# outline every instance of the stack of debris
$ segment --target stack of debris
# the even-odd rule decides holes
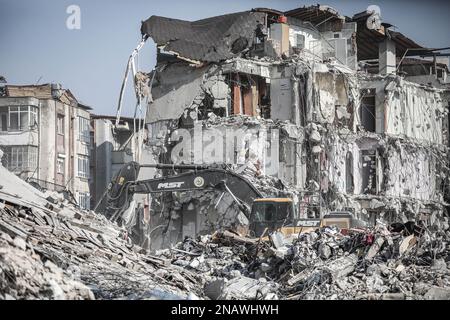
[[[139,247],[135,246],[129,241],[126,231],[113,224],[104,217],[91,212],[84,212],[67,203],[58,202],[54,199],[46,199],[44,194],[0,166],[0,175],[2,179],[0,186],[0,299],[90,299],[94,298],[107,299],[185,299],[203,295],[196,286],[198,279],[191,272],[183,270],[167,261],[147,254]]]
[[[67,203],[44,198],[44,194],[18,178],[0,166],[1,181],[0,196],[0,299],[222,299],[450,299],[449,245],[450,233],[448,220],[436,221],[431,224],[409,222],[386,226],[380,222],[372,229],[340,230],[335,227],[324,227],[308,233],[294,234],[288,236],[275,232],[264,238],[250,239],[229,231],[219,231],[211,235],[203,235],[195,239],[189,238],[168,249],[160,250],[152,255],[130,242],[125,231],[103,217],[92,212],[83,212]]]
[[[204,236],[195,241],[189,238],[171,249],[160,250],[157,254],[184,268],[201,275],[201,284],[204,288],[204,294],[211,299],[404,299],[450,299],[450,273],[447,265],[450,259],[448,222],[444,221],[440,230],[434,230],[411,223],[386,226],[379,224],[376,228],[364,230],[352,230],[344,235],[337,227],[325,227],[312,232],[293,236],[286,238],[280,233],[270,234],[270,242],[263,239],[248,239],[227,231],[216,233],[212,236]]]

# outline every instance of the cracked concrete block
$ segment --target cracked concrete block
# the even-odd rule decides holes
[[[217,81],[212,84],[210,88],[210,91],[214,98],[215,99],[221,99],[225,100],[229,97],[228,96],[230,90],[229,87],[227,83],[221,81]]]
[[[285,242],[284,235],[280,232],[275,232],[271,234],[270,237],[271,240],[276,249],[279,249],[285,246]]]
[[[265,263],[261,263],[260,267],[261,271],[266,272],[270,271],[272,268],[269,264]]]
[[[26,250],[26,241],[22,238],[18,236],[15,237],[13,242],[16,247],[24,251]]]
[[[428,300],[450,300],[450,288],[433,287],[431,288],[430,288],[424,296],[425,299]]]
[[[319,254],[322,259],[329,259],[332,253],[331,247],[324,243],[321,243],[319,246],[318,251],[319,249]]]
[[[313,154],[318,154],[322,152],[322,147],[319,145],[315,145],[317,146],[313,146],[312,150],[311,150]]]
[[[373,258],[379,251],[380,250],[382,245],[384,244],[385,240],[383,237],[378,237],[374,242],[367,253],[365,259],[369,260]]]
[[[321,141],[321,137],[322,139],[321,135],[318,130],[312,130],[309,137],[310,141],[311,141],[315,143],[320,143]]]
[[[358,258],[356,254],[350,254],[352,255],[342,257],[335,260],[328,264],[325,268],[325,270],[329,271],[331,275],[333,280],[335,280],[346,276],[352,272],[354,271]]]
[[[434,259],[432,262],[431,266],[431,270],[435,271],[436,272],[444,273],[447,272],[447,265],[444,259],[442,258],[438,259]]]

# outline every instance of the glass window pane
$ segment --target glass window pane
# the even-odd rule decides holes
[[[23,164],[23,154],[21,148],[17,148],[17,166],[16,164],[17,169],[21,169]]]
[[[6,113],[0,113],[0,131],[7,131],[8,129],[7,130],[8,114]]]
[[[24,112],[21,112],[20,115],[20,130],[28,130],[29,128],[28,115],[28,111]]]
[[[79,140],[85,142],[89,143],[90,138],[89,127],[89,120],[85,118],[79,117]]]
[[[34,113],[30,113],[30,121],[29,123],[30,127],[31,127],[36,124],[36,117]]]
[[[30,166],[32,170],[35,170],[37,166],[37,148],[35,147],[31,147],[30,149],[31,153],[30,162]]]
[[[64,116],[58,116],[57,121],[57,133],[60,134],[64,134]]]
[[[31,107],[31,112],[33,116],[33,120],[32,124],[36,124],[37,126],[38,122],[38,109],[35,107]]]
[[[10,126],[9,124],[10,130],[19,130],[19,114],[17,113],[10,113]]]

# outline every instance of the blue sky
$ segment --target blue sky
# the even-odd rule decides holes
[[[282,10],[286,10],[318,3],[318,1],[264,0],[229,0],[225,1],[203,0],[168,0],[164,1],[138,0],[35,0],[31,1],[19,0],[0,0],[0,73],[12,84],[61,83],[65,88],[69,88],[80,101],[93,107],[95,113],[114,115],[116,110],[119,91],[128,56],[140,40],[140,23],[152,15],[159,15],[188,20],[192,20],[259,7],[266,7]],[[406,1],[346,0],[320,2],[332,6],[342,14],[350,16],[365,9],[371,4],[380,6],[383,21],[392,23],[402,32],[422,45],[430,47],[450,47],[450,23],[448,17],[450,10],[450,2],[433,0],[423,1]],[[141,52],[139,61],[140,69],[148,71],[154,67],[156,48],[150,39]],[[81,8],[81,30],[66,29],[66,8],[73,3]],[[124,113],[130,115],[134,109],[134,102],[131,90],[128,90],[124,103]]]

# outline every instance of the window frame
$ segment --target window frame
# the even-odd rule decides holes
[[[89,179],[90,177],[90,167],[89,169],[90,160],[88,156],[79,154],[77,160],[77,176],[80,178]]]
[[[58,112],[57,117],[56,126],[56,130],[57,134],[65,136],[65,115],[63,114],[59,114]]]
[[[65,159],[61,157],[58,157],[56,161],[56,170],[57,174],[65,175]],[[63,170],[60,170],[61,169]]]
[[[78,204],[81,209],[86,210],[90,210],[90,197],[91,197],[89,192],[78,192]]]
[[[34,125],[39,123],[38,118],[38,107],[30,105],[19,105],[15,106],[7,106],[1,108],[0,114],[7,114],[7,127],[5,131],[2,126],[1,132],[24,132],[28,131],[33,130]],[[13,117],[17,117],[17,127],[11,128],[11,120]],[[23,115],[26,115],[26,119],[27,120],[23,121]],[[22,123],[22,122],[26,122],[27,123]]]
[[[79,141],[85,144],[89,145],[90,143],[90,120],[87,118],[80,116],[78,116],[78,137]]]
[[[38,147],[29,145],[16,145],[14,146],[4,146],[5,159],[5,163],[8,170],[14,172],[33,171],[37,168],[38,164]]]

